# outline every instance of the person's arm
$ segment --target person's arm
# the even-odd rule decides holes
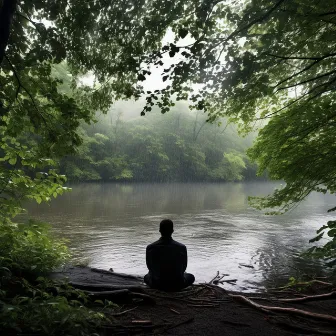
[[[185,272],[187,268],[188,259],[187,254],[187,249],[188,248],[184,247],[183,254],[183,272]]]
[[[146,264],[149,271],[151,271],[152,267],[151,268],[152,262],[150,252],[148,247],[147,245],[146,252]]]

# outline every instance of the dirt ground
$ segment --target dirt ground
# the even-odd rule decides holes
[[[256,294],[243,293],[243,297],[248,298],[257,304],[269,307],[276,307],[293,308],[322,315],[328,315],[331,319],[319,316],[315,317],[298,315],[293,309],[288,312],[269,311],[251,306],[241,299],[242,293],[229,292],[218,286],[211,284],[201,284],[192,286],[181,292],[175,293],[167,293],[147,288],[138,277],[110,273],[106,271],[84,268],[72,268],[59,273],[54,277],[59,278],[66,273],[70,282],[83,289],[102,295],[107,295],[116,289],[121,290],[121,296],[115,296],[120,308],[106,314],[112,322],[98,332],[102,335],[204,335],[210,336],[215,335],[265,335],[269,336],[286,335],[336,335],[336,297],[333,286],[318,282],[313,285]],[[334,293],[329,297],[299,302],[282,302],[281,299],[286,298],[294,299],[320,295],[326,293]],[[128,297],[124,296],[123,289],[127,291]]]

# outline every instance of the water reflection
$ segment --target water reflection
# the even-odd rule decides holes
[[[271,183],[243,183],[211,184],[207,183],[141,184],[107,184],[92,183],[73,185],[73,191],[55,200],[49,205],[36,206],[32,204],[28,205],[30,215],[52,223],[56,234],[71,240],[71,247],[77,255],[84,255],[90,258],[92,267],[112,268],[116,271],[142,274],[146,273],[145,258],[145,246],[158,238],[158,223],[162,218],[169,217],[175,222],[175,237],[187,245],[189,254],[189,263],[188,270],[196,275],[198,281],[209,281],[217,271],[230,274],[230,278],[239,278],[237,285],[241,288],[250,289],[254,287],[270,286],[288,279],[288,274],[293,274],[297,276],[298,272],[321,273],[320,265],[303,260],[298,253],[308,246],[308,239],[312,237],[318,227],[333,216],[325,211],[334,205],[334,197],[315,194],[293,211],[283,216],[269,217],[249,208],[247,202],[247,196],[267,194],[273,191],[277,184]],[[239,264],[247,264],[254,267],[249,268]]]

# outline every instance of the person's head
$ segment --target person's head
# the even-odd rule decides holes
[[[160,230],[159,230],[163,238],[164,237],[170,237],[174,231],[173,228],[173,224],[172,220],[168,219],[165,219],[160,222]]]

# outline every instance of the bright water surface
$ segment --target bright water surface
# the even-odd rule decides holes
[[[161,218],[171,218],[175,224],[174,238],[187,245],[189,258],[188,271],[194,273],[198,282],[209,281],[218,272],[231,274],[226,279],[238,279],[236,287],[224,286],[231,289],[250,290],[287,282],[289,274],[296,276],[303,273],[321,275],[321,265],[303,260],[300,256],[300,252],[309,245],[308,240],[316,235],[314,231],[334,215],[327,213],[327,209],[335,206],[335,197],[330,195],[313,194],[301,205],[289,213],[282,216],[266,216],[248,206],[246,198],[250,195],[264,195],[273,191],[280,184],[270,183],[254,182],[252,183],[182,183],[160,184],[85,183],[73,185],[73,191],[52,201],[51,205],[27,206],[31,216],[51,223],[57,235],[67,238],[76,255],[89,258],[90,266],[108,269],[112,267],[114,271],[142,275],[146,273],[145,256],[145,246],[159,238],[158,227]],[[254,267],[248,268],[239,264],[246,264]]]

